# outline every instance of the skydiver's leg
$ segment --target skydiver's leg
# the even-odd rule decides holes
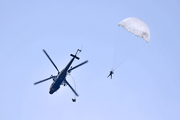
[[[107,79],[110,75],[111,77],[111,72],[107,77]]]

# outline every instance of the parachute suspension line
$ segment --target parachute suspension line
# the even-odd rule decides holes
[[[121,61],[125,59],[126,52],[127,54],[129,50],[130,50],[128,46],[130,46],[132,43],[128,40],[121,40],[125,42],[121,43],[123,44],[123,48],[122,46],[121,50],[119,54],[120,56],[120,61]],[[128,48],[128,49],[127,50],[127,48]],[[120,63],[121,63],[122,62],[120,62]]]
[[[118,55],[122,55],[120,57],[120,64],[124,63],[122,62],[126,60],[127,60],[128,56],[131,52],[129,51],[132,51],[134,49],[134,41],[136,40],[130,40],[132,39],[128,40],[124,40],[127,41],[123,43],[124,45],[125,46],[121,49],[123,49],[121,53]],[[133,47],[129,47],[129,46],[133,46]]]
[[[117,30],[118,28],[117,33],[118,31],[117,36],[117,41],[119,42],[116,43],[116,54],[115,52],[116,55],[114,59],[116,60],[116,64],[115,62],[113,63],[117,65],[114,65],[116,66],[112,68],[116,69],[118,65],[119,67],[122,63],[122,62],[126,57],[125,58],[126,52],[127,50],[125,49],[130,48],[128,46],[130,41],[122,39],[121,38],[122,35],[119,33],[121,33],[120,29],[121,30],[119,27],[118,25]],[[117,47],[118,45],[119,47],[118,49]],[[120,59],[117,59],[118,58]]]
[[[125,43],[124,41],[126,40],[120,40],[121,47],[120,45],[119,52],[117,54],[117,60],[120,60],[116,62],[118,63],[117,64],[115,68],[113,69],[117,69],[123,62],[121,61],[124,61],[126,58],[126,56],[125,56],[127,52],[126,47],[127,49],[127,45],[129,42],[127,44],[127,40]]]
[[[115,46],[114,54],[113,63],[112,70],[115,70],[115,66],[117,65],[114,65],[118,63],[118,62],[117,58],[123,53],[124,43],[125,41],[120,39],[119,37],[120,31],[119,32],[119,27],[117,27],[117,33],[116,37]],[[119,40],[119,41],[118,42],[118,40]],[[119,43],[119,42],[120,42],[121,43]],[[120,47],[119,45],[120,44]],[[118,48],[118,46],[119,46],[119,47]]]
[[[117,29],[116,38],[115,42],[115,46],[113,59],[112,71],[114,69],[114,65],[116,61],[115,62],[115,58],[117,53],[117,47],[118,35],[118,27]]]
[[[123,54],[126,54],[124,53],[125,49],[126,47],[127,49],[126,44],[127,44],[125,40],[119,38],[121,46],[120,45],[120,49],[118,53],[117,52],[118,58],[119,56],[121,60],[123,58]],[[118,62],[119,64],[119,61]]]
[[[116,68],[116,69],[122,64],[129,58],[135,53],[139,50],[138,49],[139,47],[140,49],[143,44],[142,40],[140,43],[139,41],[137,45],[136,43],[136,46],[133,48],[127,51],[127,54],[123,56],[121,63],[121,64],[119,64]],[[132,43],[132,45],[133,45],[133,44]]]
[[[116,69],[122,64],[129,58],[134,54],[139,51],[137,50],[141,50],[140,49],[140,47],[141,49],[144,43],[146,44],[145,41],[140,41],[140,43],[139,41],[137,45],[136,43],[136,46],[128,51],[127,53],[128,53],[125,57],[124,55],[121,62],[122,63],[118,65],[114,70]],[[133,45],[133,44],[132,43],[132,45]],[[133,51],[134,51],[134,52],[133,53]],[[138,48],[139,48],[139,49],[138,49]]]

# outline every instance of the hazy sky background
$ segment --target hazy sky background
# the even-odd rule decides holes
[[[180,25],[180,0],[168,0],[164,1],[160,0],[91,0],[68,0],[64,1],[60,0],[0,0],[0,65],[0,119],[3,120],[67,120],[153,120],[180,120],[180,52],[179,45]],[[144,45],[128,59],[116,70],[112,80],[106,78],[112,67],[115,45],[120,46],[119,41],[131,39],[142,40],[126,31],[121,27],[116,26],[119,22],[128,17],[137,17],[144,21],[150,28],[151,35],[150,42]],[[83,51],[79,54],[80,60],[73,63],[73,66],[89,59],[89,63],[73,71],[72,74],[76,82],[77,92],[80,95],[75,104],[71,100],[74,96],[73,92],[67,87],[62,86],[57,92],[52,95],[49,94],[49,88],[52,82],[51,80],[35,86],[32,83],[49,77],[51,74],[56,75],[57,71],[42,51],[44,48],[60,70],[64,68],[71,58],[69,54],[77,52],[75,51],[83,46]],[[73,87],[72,78],[68,75],[67,79]]]

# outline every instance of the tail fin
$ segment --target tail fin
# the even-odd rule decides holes
[[[79,60],[80,58],[75,55],[71,54],[69,55]]]
[[[78,59],[79,61],[80,58],[76,56],[78,52],[81,52],[81,50],[77,49],[77,53],[76,51],[75,55],[71,54],[69,55],[72,56],[74,58]]]

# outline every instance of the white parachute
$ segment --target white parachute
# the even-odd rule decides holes
[[[150,36],[150,32],[149,28],[146,23],[139,19],[134,17],[131,17],[127,18],[121,21],[118,25],[118,26],[122,26],[123,27],[128,31],[136,35],[137,36],[138,36],[144,39],[145,40],[147,41],[145,42],[149,42]]]
[[[118,32],[119,38],[117,38],[116,43],[116,47],[114,57],[113,63],[112,70],[115,70],[117,68],[130,57],[133,53],[137,52],[137,50],[141,48],[145,43],[149,43],[150,37],[150,32],[149,28],[146,23],[141,20],[138,18],[133,17],[129,17],[121,21],[118,25],[119,26],[123,27],[128,31],[139,37],[143,38],[145,40],[131,36],[128,34],[126,34],[126,30],[124,33],[124,30],[121,30],[121,32],[118,31]],[[122,28],[120,28],[118,27],[118,30]]]

